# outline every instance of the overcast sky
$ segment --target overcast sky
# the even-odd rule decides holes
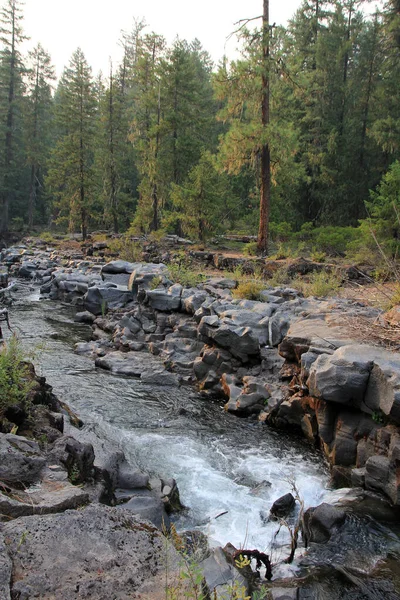
[[[227,36],[235,29],[234,24],[237,20],[259,16],[262,12],[262,0],[145,0],[139,2],[131,0],[25,0],[24,13],[24,31],[31,39],[27,45],[30,49],[39,42],[50,53],[59,77],[76,47],[81,47],[95,75],[100,69],[107,73],[109,56],[117,63],[121,54],[118,44],[121,30],[131,30],[134,18],[144,18],[149,27],[148,32],[153,31],[166,37],[168,42],[172,42],[176,36],[189,41],[197,37],[216,63],[225,53],[232,53],[236,44],[233,39],[225,46]],[[302,0],[270,0],[270,21],[283,25],[295,12]]]

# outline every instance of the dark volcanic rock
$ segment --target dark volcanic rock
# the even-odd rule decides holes
[[[12,598],[27,598],[39,597],[43,600],[70,600],[78,598],[92,598],[98,600],[125,600],[141,590],[142,584],[165,570],[160,557],[164,553],[162,537],[153,525],[136,517],[128,512],[100,505],[92,505],[81,511],[67,511],[58,515],[23,517],[4,525],[4,534],[9,555],[13,561]],[[5,573],[0,577],[6,579],[9,568],[5,563]]]

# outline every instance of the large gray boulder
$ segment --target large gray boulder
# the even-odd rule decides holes
[[[151,286],[154,279],[159,279],[160,283],[165,284],[169,281],[168,276],[168,269],[164,264],[160,263],[159,264],[153,263],[140,263],[132,272],[128,284],[128,289],[132,291],[134,299],[136,300],[139,289],[149,289]]]
[[[141,266],[141,263],[132,263],[127,261],[121,260],[116,260],[108,263],[103,266],[101,270],[101,275],[103,279],[105,279],[104,274],[130,274]]]
[[[91,505],[83,510],[65,512],[57,515],[23,517],[5,524],[3,531],[7,551],[13,563],[13,577],[11,583],[11,597],[26,598],[39,597],[43,600],[76,600],[77,594],[82,598],[95,598],[99,600],[126,600],[147,587],[154,577],[159,577],[158,583],[163,589],[162,578],[165,571],[163,557],[167,556],[171,564],[175,556],[172,550],[165,551],[162,536],[154,526],[126,511],[100,505]],[[1,578],[6,579],[10,568],[6,562]]]
[[[221,547],[216,547],[210,556],[200,563],[200,567],[203,573],[209,591],[212,597],[221,600],[228,600],[231,596],[232,590],[235,586],[237,589],[243,589],[245,596],[248,592],[249,584],[240,572],[233,565],[229,560]]]
[[[113,287],[108,287],[104,286],[98,287],[96,286],[90,287],[84,297],[84,303],[83,305],[84,309],[96,315],[104,314],[108,308],[122,308],[133,300],[132,293],[125,287],[116,285]]]
[[[346,513],[341,509],[326,503],[323,503],[318,506],[307,509],[304,514],[303,521],[304,532],[307,542],[323,543],[329,540],[334,533],[343,525],[346,519]]]
[[[179,311],[181,306],[181,301],[180,292],[179,294],[171,292],[171,290],[159,289],[149,290],[146,293],[146,297],[149,304],[152,308],[156,310],[165,312],[174,311]]]
[[[6,483],[13,483],[30,484],[38,480],[45,465],[45,459],[37,443],[24,437],[11,434],[0,434],[0,480]]]
[[[129,280],[133,271],[140,267],[141,263],[132,263],[127,261],[119,260],[115,260],[117,261],[112,261],[102,266],[101,271],[101,277],[104,281],[108,282],[112,282],[118,285],[128,286]]]
[[[323,399],[329,402],[333,402],[350,406],[356,408],[360,408],[365,395],[370,374],[373,365],[372,361],[363,360],[357,355],[343,348],[338,350],[331,356],[325,354],[318,357],[311,367],[308,382],[309,391],[312,396]]]
[[[354,344],[338,348],[331,356],[325,355],[320,356],[310,365],[308,383],[310,395],[332,402],[343,404],[357,408],[369,414],[380,411],[397,423],[400,423],[400,360],[399,356],[383,349],[365,345]]]

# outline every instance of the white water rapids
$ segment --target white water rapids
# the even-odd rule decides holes
[[[273,540],[278,524],[268,521],[269,508],[276,499],[291,490],[291,481],[295,482],[306,506],[316,505],[323,501],[328,479],[328,472],[321,456],[308,447],[306,443],[251,420],[237,418],[224,412],[220,404],[203,397],[187,387],[173,388],[144,385],[135,380],[113,375],[95,368],[93,360],[73,353],[73,344],[90,336],[89,327],[73,324],[73,309],[53,302],[39,300],[37,292],[22,296],[10,309],[10,319],[26,347],[36,349],[35,361],[39,371],[53,387],[54,393],[76,411],[90,430],[111,441],[124,451],[128,460],[134,462],[144,470],[165,478],[173,477],[177,480],[182,502],[189,510],[177,520],[178,528],[198,528],[207,533],[213,545],[231,543],[238,547],[257,548],[268,553],[287,539],[287,532],[282,532],[279,540]]]

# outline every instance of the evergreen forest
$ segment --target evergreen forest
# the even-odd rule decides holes
[[[26,56],[22,52],[24,36],[23,5],[17,0],[4,0],[1,12],[0,86],[0,233],[49,229],[82,233],[84,240],[90,231],[105,230],[143,234],[154,232],[172,233],[203,242],[222,233],[258,234],[262,152],[268,146],[271,196],[268,219],[270,238],[273,242],[314,238],[319,248],[343,252],[354,244],[365,246],[371,229],[392,254],[398,253],[400,241],[400,0],[390,0],[374,12],[368,0],[304,0],[286,28],[263,20],[238,23],[236,33],[241,51],[235,61],[224,58],[216,65],[198,40],[177,39],[170,45],[141,20],[135,20],[131,31],[121,32],[123,55],[120,64],[110,64],[108,72],[95,75],[80,48],[75,51],[57,82],[50,54],[38,43]],[[262,96],[268,84],[268,119],[263,118]]]

